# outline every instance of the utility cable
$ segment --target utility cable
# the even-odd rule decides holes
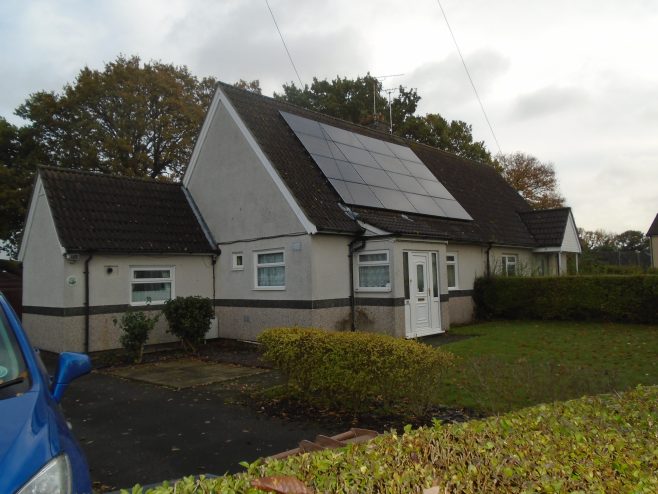
[[[301,78],[295,65],[292,57],[285,42],[284,38],[278,25],[268,0],[265,0],[267,6],[270,13],[275,26],[277,30],[288,57],[300,84],[300,90],[303,90],[304,88]]]
[[[437,2],[441,11],[447,26],[456,48],[464,68],[473,90],[480,107],[500,154],[502,154],[502,150],[494,131],[486,112],[477,90],[468,68],[449,22],[445,11],[441,4],[441,0],[437,0]]]

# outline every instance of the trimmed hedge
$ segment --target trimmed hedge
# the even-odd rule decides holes
[[[212,479],[195,480],[192,476],[173,485],[167,484],[146,490],[146,494],[238,493],[253,494],[261,492],[249,486],[252,479],[267,476],[293,476],[320,493],[422,493],[423,489],[438,485],[440,493],[615,492],[658,493],[658,437],[655,430],[658,419],[658,386],[652,386],[612,395],[603,395],[539,406],[480,421],[446,425],[436,424],[432,427],[413,430],[407,427],[401,437],[392,432],[379,437],[368,444],[301,455],[282,460],[248,464],[246,473]],[[142,494],[143,490],[137,486],[132,493]]]
[[[658,323],[658,275],[642,275],[640,276],[582,276],[560,277],[488,277],[476,279],[474,289],[474,299],[478,318],[577,320],[611,321],[635,323]]]
[[[264,331],[259,338],[264,347],[264,357],[285,375],[295,395],[315,405],[328,406],[334,409],[356,412],[368,411],[375,406],[381,409],[402,408],[411,413],[421,413],[434,401],[444,370],[455,362],[452,354],[417,342],[374,333],[356,332],[335,332],[309,328],[276,328]]]

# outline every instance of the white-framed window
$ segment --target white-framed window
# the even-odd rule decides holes
[[[244,270],[244,257],[242,252],[235,252],[237,253],[232,253],[232,270]]]
[[[130,268],[130,304],[136,306],[154,304],[160,304],[174,298],[174,274],[175,268],[172,266],[140,266]]]
[[[454,252],[450,252],[446,254],[446,261],[448,284],[448,290],[455,290],[459,288],[459,276],[458,257],[458,253]]]
[[[390,278],[390,272],[389,251],[373,251],[358,254],[358,290],[365,291],[390,291],[391,287]]]
[[[254,252],[254,263],[255,269],[254,273],[255,279],[255,289],[268,290],[281,290],[285,289],[285,254],[283,249],[258,252]]]
[[[502,274],[506,276],[517,276],[517,261],[518,260],[516,255],[502,255]]]

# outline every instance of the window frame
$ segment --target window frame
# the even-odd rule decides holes
[[[450,287],[450,279],[448,275],[447,280],[448,290],[459,290],[460,283],[459,282],[459,257],[458,252],[446,252],[446,274],[450,266],[454,266],[454,275],[455,285]],[[449,260],[449,256],[453,256],[453,261]]]
[[[160,305],[175,298],[175,266],[152,266],[130,266],[129,289],[129,305],[139,307],[154,305]],[[166,300],[137,301],[133,301],[133,286],[141,284],[147,284],[150,283],[170,283],[170,298]],[[145,278],[135,279],[135,272],[140,271],[157,271],[160,270],[169,270],[169,278]]]
[[[389,250],[376,250],[372,251],[360,251],[357,253],[356,274],[356,280],[355,291],[364,292],[389,292],[392,290],[391,273],[391,258]],[[388,268],[388,282],[386,287],[373,287],[361,286],[361,280],[360,269],[363,265],[364,267],[375,266],[384,266],[385,264]],[[361,255],[373,255],[376,254],[386,254],[386,261],[361,261]]]
[[[276,249],[271,249],[259,251],[254,251],[253,255],[254,265],[254,290],[286,290],[286,256],[284,248],[278,248]],[[264,267],[284,267],[284,285],[278,286],[260,286],[258,283],[258,269]],[[258,262],[258,256],[266,254],[277,254],[280,253],[283,255],[283,262],[269,263],[262,264]]]
[[[501,254],[501,262],[502,274],[505,276],[518,276],[518,254]],[[510,259],[513,259],[512,265],[514,266],[514,273],[512,274],[509,273]]]
[[[244,269],[244,262],[245,258],[243,252],[233,252],[232,255],[232,270],[235,271],[243,271]],[[241,264],[238,264],[237,261],[238,257],[241,258]]]

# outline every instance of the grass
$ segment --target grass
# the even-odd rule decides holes
[[[658,326],[598,323],[520,321],[479,324],[450,329],[450,334],[467,338],[441,346],[459,357],[461,362],[450,372],[440,391],[442,405],[471,408],[489,413],[499,413],[535,404],[580,397],[586,395],[630,389],[639,384],[658,384]],[[425,343],[439,346],[442,342],[440,336],[423,339]]]

